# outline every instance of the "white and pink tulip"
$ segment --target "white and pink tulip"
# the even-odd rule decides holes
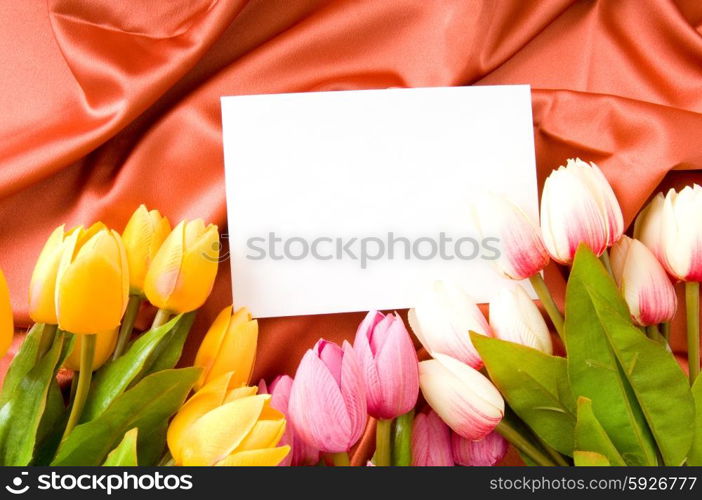
[[[420,387],[424,397],[430,406],[453,431],[465,438],[471,440],[481,439],[488,434],[499,424],[504,414],[504,400],[491,381],[478,371],[463,363],[448,356],[437,354],[434,359],[419,362]]]
[[[497,338],[513,342],[537,349],[548,354],[552,354],[553,350],[552,342],[549,330],[537,306],[520,285],[514,284],[514,286],[502,288],[490,304],[489,314],[491,327]]]
[[[541,226],[543,241],[552,258],[562,264],[571,264],[580,243],[585,244],[598,256],[619,239],[623,233],[623,218],[620,206],[612,189],[604,175],[595,163],[587,163],[577,158],[567,160],[566,166],[562,166],[552,172],[545,181],[541,202]]]
[[[472,344],[469,335],[470,331],[489,336],[493,336],[492,330],[481,311],[468,295],[457,287],[453,285],[439,281],[434,284],[408,313],[408,320],[413,331],[426,350],[433,356],[437,354],[444,354],[459,360],[477,369],[482,367],[483,363],[477,351]]]

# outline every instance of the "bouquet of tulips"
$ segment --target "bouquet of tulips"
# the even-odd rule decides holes
[[[202,342],[193,367],[175,368],[196,312],[210,294],[218,267],[219,237],[216,225],[206,226],[202,220],[183,221],[172,230],[169,221],[157,211],[138,207],[121,235],[100,223],[67,231],[61,226],[50,235],[37,261],[29,288],[29,312],[35,322],[11,363],[0,392],[0,465],[276,465],[290,449],[277,446],[286,425],[282,414],[270,408],[270,395],[257,395],[256,387],[247,387],[255,357],[258,327],[244,308],[233,315],[231,306],[222,311]],[[4,355],[12,343],[13,327],[7,284],[0,273],[0,354]],[[133,338],[134,323],[145,301],[158,308],[150,329]],[[56,373],[69,370],[74,372],[71,388],[59,386]]]

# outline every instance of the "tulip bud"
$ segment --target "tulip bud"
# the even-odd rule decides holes
[[[33,321],[38,323],[57,324],[55,299],[56,295],[56,278],[61,258],[65,245],[66,238],[77,229],[65,233],[65,226],[63,225],[54,230],[47,240],[38,258],[33,271],[29,287],[29,314]]]
[[[457,464],[465,466],[493,466],[503,459],[507,452],[508,448],[508,443],[501,435],[493,431],[483,438],[475,441],[468,440],[456,434],[452,434],[451,441],[453,454],[453,458]]]
[[[412,466],[454,466],[454,461],[452,455],[450,434],[451,436],[451,432],[449,428],[434,411],[429,411],[427,414],[421,413],[416,416],[413,425],[411,440],[412,458]]]
[[[4,357],[11,345],[13,340],[14,332],[13,314],[12,312],[9,291],[4,275],[0,269],[0,358]]]
[[[256,395],[256,387],[232,387],[230,374],[225,374],[206,385],[194,394],[180,409],[169,425],[166,442],[177,466],[277,466],[289,452],[289,446],[277,446],[285,431],[285,419],[282,413],[272,408],[270,395]]]
[[[117,330],[114,329],[96,334],[96,341],[95,350],[91,367],[93,371],[98,369],[109,359],[115,348],[118,334]],[[73,371],[80,371],[80,366],[81,348],[84,337],[83,335],[77,335],[71,351],[64,362],[64,367]]]
[[[623,235],[623,218],[621,209],[611,187],[599,168],[593,163],[588,164],[579,159],[569,159],[566,167],[562,166],[552,172],[545,181],[541,202],[541,226],[544,243],[552,258],[562,264],[569,264],[573,259],[578,246],[583,242],[598,256]]]
[[[162,216],[158,210],[149,211],[142,203],[132,215],[123,232],[122,237],[125,247],[128,261],[131,292],[138,295],[143,294],[144,280],[151,263],[157,252],[172,229],[167,218]]]
[[[492,431],[502,419],[504,412],[504,401],[499,392],[490,381],[478,371],[448,356],[438,354],[431,360],[419,362],[420,386],[423,396],[431,407],[452,430],[466,439],[474,440],[481,439]]]
[[[321,338],[314,347],[306,352],[298,367],[291,390],[289,405],[290,416],[295,429],[307,444],[325,453],[337,453],[346,452],[356,443],[363,433],[367,421],[365,388],[360,364],[350,344],[345,341],[342,347]]]
[[[634,229],[634,238],[640,241],[649,248],[659,261],[665,266],[662,245],[662,229],[661,225],[663,208],[665,198],[662,193],[658,193],[645,208],[641,210],[636,219]]]
[[[354,348],[360,362],[365,381],[368,413],[373,417],[379,419],[392,419],[408,412],[415,406],[419,392],[418,371],[418,361],[415,348],[402,320],[396,313],[385,315],[376,311],[371,311],[359,326],[355,337]]]
[[[492,330],[480,310],[468,295],[455,286],[442,282],[436,282],[432,287],[418,302],[414,309],[409,310],[408,317],[410,325],[415,334],[424,347],[431,355],[444,354],[459,360],[477,369],[481,368],[483,364],[478,353],[472,344],[469,335],[470,330],[488,336],[493,336]]]
[[[245,385],[249,383],[253,371],[256,354],[258,331],[258,322],[252,319],[250,313],[246,308],[242,308],[232,314],[233,307],[227,306],[217,316],[201,343],[194,362],[194,366],[203,368],[202,373],[195,386],[196,390],[212,380],[228,372],[233,372],[231,383],[235,385]]]
[[[217,226],[211,224],[207,227],[201,219],[190,221],[183,221],[176,226],[163,243],[153,259],[145,277],[144,291],[148,300],[157,307],[176,313],[188,312],[199,308],[205,301],[211,292],[218,268],[219,248],[219,238]]]
[[[632,318],[638,325],[645,326],[666,322],[671,320],[675,313],[677,305],[677,300],[674,288],[665,271],[653,254],[644,244],[637,240],[625,236],[612,247],[611,258],[611,266],[614,277],[628,305]]]
[[[286,458],[280,465],[304,466],[314,465],[318,463],[320,459],[320,455],[319,451],[310,446],[301,439],[289,417],[289,403],[290,395],[293,383],[293,379],[290,376],[285,375],[276,377],[270,385],[270,389],[265,389],[265,384],[259,384],[259,393],[270,393],[272,397],[270,406],[286,415],[287,423],[286,430],[284,435],[280,442],[281,445],[290,445],[292,449],[291,453]]]
[[[481,197],[475,206],[474,213],[483,238],[497,238],[500,255],[496,261],[497,269],[508,278],[518,280],[529,278],[544,268],[549,262],[549,255],[544,246],[539,229],[521,209],[504,197],[493,195],[486,195]]]
[[[669,190],[665,197],[661,218],[663,261],[666,268],[671,275],[682,281],[698,282],[702,281],[702,188],[696,184],[692,187],[687,186],[678,193],[673,189]]]
[[[547,326],[538,308],[520,285],[502,288],[490,305],[490,324],[497,338],[531,347],[549,354],[553,352],[551,337]]]
[[[82,228],[73,231],[67,236],[58,269],[56,280],[56,311],[59,328],[75,334],[93,334],[114,329],[118,327],[127,304],[129,287],[126,253],[120,236],[116,231],[110,230],[101,223],[97,223],[86,230]]]

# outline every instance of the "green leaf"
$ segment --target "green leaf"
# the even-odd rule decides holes
[[[179,315],[160,327],[149,331],[145,333],[132,343],[127,351],[117,359],[109,361],[96,374],[89,393],[80,422],[87,422],[96,418],[121,394],[132,384],[145,375],[148,368],[153,361],[158,346],[167,339],[169,335],[179,322],[183,315]]]
[[[566,344],[568,355],[568,373],[574,393],[591,399],[594,413],[628,465],[653,465],[657,463],[655,442],[666,465],[680,465],[684,460],[692,442],[692,430],[690,425],[694,412],[692,397],[684,375],[674,358],[662,345],[646,337],[641,330],[632,324],[626,304],[619,293],[614,282],[601,263],[588,248],[582,246],[577,252],[566,293]]]
[[[103,466],[138,466],[137,455],[137,444],[138,428],[133,428],[126,432],[122,440],[118,446],[108,454]]]
[[[626,464],[604,429],[593,413],[591,400],[584,397],[579,397],[577,403],[577,421],[575,429],[575,449],[582,450],[591,450],[605,456],[610,464],[616,466],[625,466]]]
[[[157,347],[157,351],[154,354],[154,360],[148,371],[149,373],[159,371],[166,369],[174,368],[180,359],[184,345],[195,318],[196,310],[188,313],[184,313],[181,318],[170,332],[168,338]]]
[[[63,396],[55,378],[51,383],[47,395],[46,406],[40,422],[37,434],[37,443],[35,449],[32,465],[48,465],[58,447],[65,425],[67,414]]]
[[[59,332],[54,339],[50,349],[19,381],[13,395],[0,409],[0,465],[26,466],[31,462],[37,438],[37,433],[47,402],[47,394],[55,376],[56,371],[72,348],[72,339],[67,334]]]
[[[695,430],[694,438],[692,446],[688,456],[687,465],[694,466],[702,466],[702,377],[698,376],[692,388],[692,392],[695,402],[695,417],[693,427]]]
[[[406,413],[397,417],[393,422],[392,427],[392,465],[397,466],[410,466],[412,461],[411,446],[411,435],[415,412],[414,409]]]
[[[169,423],[166,419],[160,426],[156,425],[148,436],[144,436],[139,440],[138,453],[140,466],[153,466],[157,465],[163,454],[165,448],[167,431]]]
[[[573,450],[573,434],[576,420],[574,399],[568,384],[565,358],[552,356],[528,347],[471,332],[471,340],[484,362],[492,381],[500,391],[516,414],[548,445],[560,452],[570,456]]]
[[[2,391],[0,394],[0,406],[11,399],[14,392],[22,380],[31,369],[35,366],[38,349],[42,334],[46,325],[42,323],[37,323],[29,330],[18,352],[13,359],[2,384]]]
[[[575,450],[574,455],[574,460],[575,466],[609,466],[611,465],[607,458],[601,454],[595,452]]]
[[[102,464],[110,451],[114,449],[127,431],[136,427],[140,436],[148,436],[162,428],[163,424],[179,409],[200,373],[199,367],[167,370],[149,375],[115,399],[111,405],[97,418],[77,426],[61,444],[52,465],[61,466],[89,466]]]

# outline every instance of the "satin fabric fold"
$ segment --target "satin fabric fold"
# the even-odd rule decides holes
[[[105,0],[26,0],[0,3],[0,53],[3,62],[0,99],[0,265],[7,276],[18,326],[27,326],[27,287],[33,265],[47,235],[59,224],[87,224],[99,218],[120,231],[140,202],[159,209],[174,222],[187,217],[204,217],[226,231],[219,97],[225,95],[374,88],[528,83],[533,87],[534,127],[539,183],[569,156],[598,162],[615,189],[628,226],[641,206],[658,190],[700,180],[702,113],[702,4],[694,0],[603,0],[587,2],[556,0],[525,2],[521,0],[251,0],[134,0],[122,3]],[[261,320],[259,356],[253,380],[293,372],[301,354],[321,336],[335,341],[352,337],[363,313]],[[228,262],[221,267],[213,295],[199,316],[185,357],[190,360],[206,326],[231,299]],[[552,266],[546,276],[563,301],[564,273]],[[674,349],[683,350],[680,313],[675,324]]]

